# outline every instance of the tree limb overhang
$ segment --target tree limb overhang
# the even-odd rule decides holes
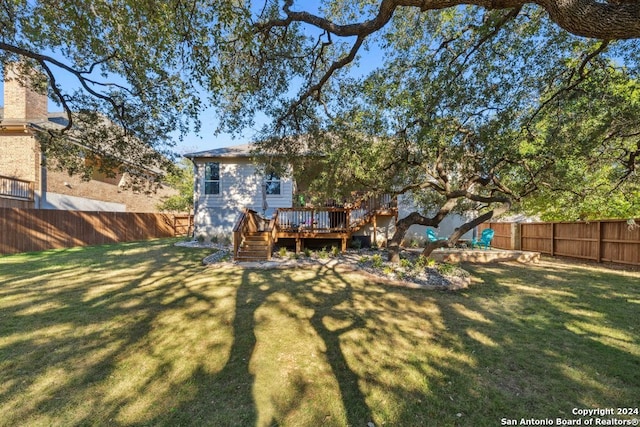
[[[322,17],[303,11],[292,11],[293,0],[287,0],[282,8],[287,17],[259,24],[259,28],[269,28],[279,26],[287,26],[293,22],[304,22],[340,37],[367,36],[379,30],[388,23],[397,9],[403,7],[416,7],[423,11],[444,9],[462,5],[474,5],[493,10],[504,9],[517,9],[529,4],[535,4],[545,9],[551,18],[558,26],[575,35],[605,40],[640,38],[640,0],[621,0],[604,2],[599,0],[538,0],[534,1],[512,0],[381,0],[377,14],[371,19],[363,22],[340,25]]]

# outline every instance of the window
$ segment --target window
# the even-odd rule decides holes
[[[281,195],[281,181],[279,176],[275,173],[271,172],[266,175],[265,180],[266,195]]]
[[[216,195],[220,194],[220,164],[217,162],[209,162],[205,164],[204,195]]]

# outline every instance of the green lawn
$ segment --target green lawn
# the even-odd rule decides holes
[[[365,426],[371,420],[378,426],[498,426],[503,418],[574,418],[572,408],[637,407],[640,390],[640,274],[546,261],[538,265],[466,266],[475,278],[472,288],[456,293],[414,290],[372,283],[355,274],[321,268],[265,271],[203,267],[199,261],[210,252],[172,246],[172,241],[157,241],[0,257],[0,425],[55,426],[95,425],[332,426]]]

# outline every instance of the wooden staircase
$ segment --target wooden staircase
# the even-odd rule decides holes
[[[234,260],[241,262],[262,261],[271,259],[272,246],[270,240],[270,232],[253,231],[255,232],[245,232],[242,237],[242,241],[239,246]]]

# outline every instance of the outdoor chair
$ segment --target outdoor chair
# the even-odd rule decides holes
[[[476,246],[480,248],[484,246],[484,249],[488,249],[490,248],[492,239],[494,235],[494,230],[492,229],[484,229],[481,234],[481,236],[479,240],[474,238],[472,241],[472,248],[476,247]]]
[[[427,229],[426,233],[428,242],[433,242],[449,240],[446,238],[439,238],[435,232],[435,231],[431,229]]]

